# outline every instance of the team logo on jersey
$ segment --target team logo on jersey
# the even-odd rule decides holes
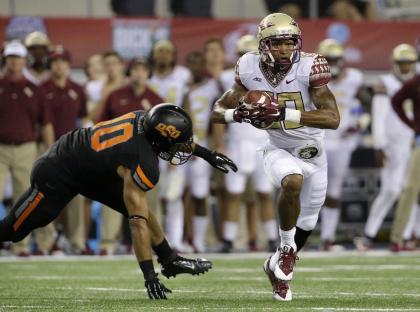
[[[72,89],[71,88],[68,92],[68,94],[72,100],[77,100],[78,96],[76,92],[77,91],[75,91]]]
[[[29,87],[25,87],[24,90],[23,90],[27,97],[31,97],[33,96],[33,92]]]
[[[308,146],[303,148],[298,152],[298,154],[299,158],[304,159],[311,159],[318,155],[319,150],[318,149],[317,147],[313,146]]]
[[[181,131],[177,130],[175,126],[171,125],[167,125],[162,123],[160,123],[154,128],[159,131],[162,136],[167,137],[169,136],[170,138],[174,139],[178,138],[181,134]]]
[[[255,77],[254,79],[253,77],[253,81],[261,82],[263,80],[259,77]]]

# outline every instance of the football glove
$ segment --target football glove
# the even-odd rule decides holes
[[[165,263],[160,260],[161,259],[157,260],[161,263],[161,274],[168,278],[172,277],[176,277],[176,275],[185,273],[186,274],[196,275],[203,274],[212,268],[212,262],[205,259],[200,258],[196,259],[190,259],[182,257],[178,255],[174,259]]]
[[[250,117],[252,113],[252,111],[249,106],[241,102],[240,101],[240,105],[236,108],[235,109],[233,113],[233,118],[235,122],[242,123],[242,122],[251,123],[251,121]]]
[[[236,165],[231,159],[224,155],[215,151],[211,151],[206,148],[196,144],[195,147],[194,152],[193,154],[204,159],[205,160],[211,165],[215,168],[225,173],[227,173],[229,169],[230,169],[235,172],[237,171],[237,167]]]
[[[172,291],[164,286],[159,280],[157,277],[157,273],[154,278],[149,279],[145,281],[145,286],[147,290],[148,295],[150,299],[167,299],[166,294],[168,293],[172,293]]]
[[[283,121],[285,118],[285,106],[281,107],[275,103],[272,102],[268,104],[259,104],[259,108],[258,113],[252,115],[252,121],[253,123],[257,122],[263,123],[270,124],[276,121]]]

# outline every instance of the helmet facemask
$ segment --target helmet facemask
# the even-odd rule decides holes
[[[393,71],[396,76],[402,81],[405,81],[409,80],[415,76],[416,72],[416,63],[414,62],[394,62],[393,65]],[[401,67],[406,66],[410,68],[408,70],[401,71]]]
[[[189,160],[192,155],[193,151],[192,142],[193,144],[193,140],[191,137],[187,142],[171,144],[168,148],[162,149],[160,150],[157,145],[156,148],[158,152],[158,156],[162,159],[169,162],[173,165],[181,165],[185,163]]]
[[[334,79],[338,78],[344,67],[344,61],[342,57],[335,57],[337,58],[331,57],[326,57],[332,78]]]
[[[282,35],[276,35],[276,36],[265,38],[260,40],[259,46],[259,50],[262,57],[262,61],[270,66],[283,70],[287,69],[294,63],[299,62],[300,58],[300,54],[302,46],[302,42],[300,36]],[[279,60],[277,61],[272,52],[283,51],[287,48],[277,48],[277,41],[285,41],[287,40],[293,40],[295,46],[289,51],[291,52],[290,57]]]

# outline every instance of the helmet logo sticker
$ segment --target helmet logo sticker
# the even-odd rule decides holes
[[[159,131],[162,136],[167,137],[169,136],[170,138],[174,139],[178,138],[181,134],[181,131],[177,130],[175,126],[171,125],[167,125],[163,123],[160,123],[154,128]]]

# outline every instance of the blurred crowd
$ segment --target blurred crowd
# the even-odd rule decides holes
[[[115,118],[133,110],[146,110],[159,103],[170,102],[185,108],[192,117],[196,142],[223,152],[238,164],[239,173],[223,175],[214,171],[200,159],[194,159],[185,166],[170,166],[162,162],[159,189],[148,193],[149,204],[164,226],[167,238],[171,245],[180,252],[205,252],[210,251],[231,252],[239,238],[247,250],[273,250],[277,247],[278,229],[273,202],[278,190],[274,190],[261,169],[258,149],[267,139],[266,133],[249,125],[232,124],[227,127],[211,124],[207,116],[215,101],[233,84],[235,77],[234,64],[226,64],[224,42],[219,38],[209,38],[203,46],[188,54],[184,66],[177,64],[176,47],[170,40],[160,40],[154,44],[150,57],[125,60],[115,51],[106,51],[90,56],[83,68],[88,81],[82,86],[71,79],[72,63],[71,52],[65,47],[53,42],[43,32],[32,32],[22,41],[11,41],[4,44],[0,84],[0,197],[8,208],[29,186],[32,163],[63,134],[78,127],[88,127],[98,122]],[[373,142],[378,158],[378,165],[384,168],[382,188],[362,237],[357,240],[357,248],[369,249],[386,214],[400,194],[409,157],[412,133],[405,129],[407,135],[395,137],[388,127],[383,127],[393,113],[392,108],[385,114],[382,107],[399,88],[402,82],[413,77],[416,71],[417,53],[414,47],[407,44],[398,46],[389,53],[391,61],[388,75],[378,78],[377,84],[368,88],[363,84],[363,72],[345,67],[343,46],[330,39],[320,43],[318,51],[328,59],[333,77],[331,88],[340,104],[341,83],[346,80],[354,90],[352,97],[344,100],[354,102],[354,108],[348,112],[350,120],[336,132],[327,134],[327,152],[331,158],[330,185],[321,223],[321,250],[332,250],[336,249],[335,235],[340,219],[339,209],[342,183],[348,171],[351,154],[360,142],[362,135],[374,129]],[[100,225],[92,221],[92,201],[79,195],[71,201],[66,209],[54,223],[34,231],[33,236],[13,245],[1,246],[1,253],[22,256],[66,253],[79,255],[131,253],[129,231],[123,216],[106,207],[101,208]],[[420,215],[414,208],[404,235],[405,242],[420,238]],[[257,38],[246,34],[235,44],[238,58],[245,53],[258,50]],[[99,246],[95,248],[88,244],[89,235],[97,224],[100,228]]]

